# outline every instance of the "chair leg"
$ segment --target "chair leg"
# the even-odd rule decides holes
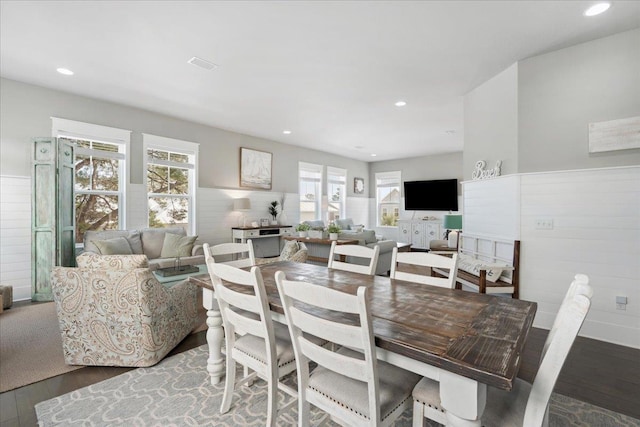
[[[413,414],[412,427],[423,427],[424,423],[424,405],[417,401],[417,400],[413,400]]]
[[[277,407],[278,405],[278,380],[277,375],[272,374],[269,379],[268,384],[267,421],[267,425],[271,427],[276,427],[276,420],[278,413]]]
[[[249,369],[247,366],[243,366],[243,376],[246,378],[250,373]],[[250,380],[245,384],[249,387],[251,387],[254,381]]]
[[[309,427],[310,419],[310,405],[303,397],[299,395],[298,398],[298,427]]]
[[[226,366],[225,385],[223,399],[221,405],[220,412],[225,413],[229,411],[232,400],[235,384],[236,361],[227,353]]]

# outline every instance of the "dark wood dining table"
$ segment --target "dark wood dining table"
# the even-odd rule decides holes
[[[323,266],[289,262],[278,262],[260,266],[274,320],[285,322],[274,274],[282,270],[290,280],[301,280],[355,294],[359,286],[372,287],[369,297],[378,359],[439,381],[442,405],[447,411],[448,425],[479,425],[486,400],[486,387],[491,386],[507,390],[511,389],[521,363],[523,349],[538,306],[533,302],[438,287],[391,279],[383,276],[370,276],[330,269]],[[220,381],[224,373],[224,358],[221,351],[223,337],[222,324],[209,276],[199,276],[188,279],[203,288],[203,303],[207,311],[209,356],[207,369],[214,384]]]

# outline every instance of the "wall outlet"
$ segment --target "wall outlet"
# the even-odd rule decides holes
[[[627,301],[627,297],[623,296],[616,296],[616,309],[619,310],[626,310]]]
[[[535,220],[535,229],[542,230],[549,230],[553,229],[553,219],[549,218],[540,218]]]

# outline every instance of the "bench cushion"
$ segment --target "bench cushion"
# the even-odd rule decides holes
[[[481,268],[486,268],[487,272],[486,277],[487,281],[495,283],[500,277],[504,269],[503,267],[509,267],[509,265],[505,263],[492,263],[477,259],[471,256],[463,254],[459,254],[458,263],[458,269],[472,274],[479,277]]]

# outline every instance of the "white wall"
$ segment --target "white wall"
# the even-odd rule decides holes
[[[484,160],[488,168],[493,168],[498,160],[502,161],[502,175],[517,173],[519,169],[518,160],[518,64],[516,63],[465,95],[464,100],[464,153],[463,157],[464,179],[469,181],[477,161]]]
[[[549,329],[574,274],[583,273],[589,276],[594,289],[592,305],[580,335],[640,349],[640,166],[628,167],[524,174],[464,184],[464,232],[515,238],[519,235],[513,225],[518,225],[521,244],[520,298],[539,303],[534,326]],[[503,203],[495,198],[501,194],[507,199],[519,197],[518,210],[511,206],[501,207]],[[553,220],[553,230],[538,230],[535,225],[537,219]],[[628,304],[625,311],[616,310],[615,296],[627,296]],[[501,223],[511,231],[503,234],[490,225]],[[486,203],[494,199],[497,204]]]
[[[519,172],[530,172],[593,168],[640,164],[640,148],[589,154],[588,149],[588,123],[640,116],[640,28],[527,59],[519,63],[518,92]]]
[[[31,299],[31,183],[30,177],[10,176],[2,175],[0,181],[0,284],[13,286],[13,300]]]

